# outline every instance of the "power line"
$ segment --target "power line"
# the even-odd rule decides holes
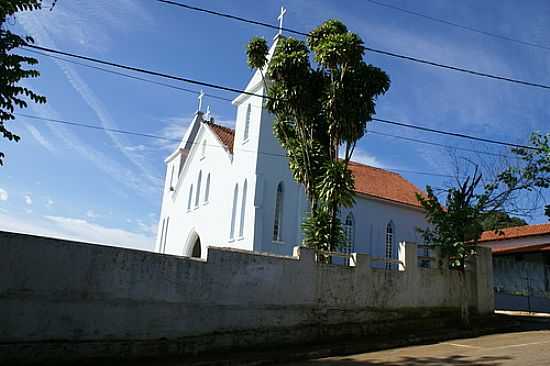
[[[484,151],[466,148],[445,144],[437,143],[435,142],[418,139],[401,136],[385,133],[377,131],[368,130],[366,135],[372,134],[382,136],[393,138],[415,143],[428,145],[438,147],[449,149],[464,151],[474,153],[506,158],[514,158],[513,156],[505,154],[499,153],[493,153],[488,151]]]
[[[32,45],[26,45],[26,47],[56,54],[59,54],[109,66],[160,77],[184,82],[216,89],[238,93],[263,98],[271,98],[269,97],[239,89],[191,79],[172,75],[160,72],[119,64],[112,62],[66,52],[44,47]],[[434,129],[385,119],[373,118],[373,121],[405,127],[440,134],[473,140],[486,143],[497,144],[511,147],[529,149],[537,149],[529,146],[505,142],[484,138],[463,134]],[[166,86],[171,84],[159,83],[145,79],[137,78],[139,80],[147,81]],[[135,77],[115,72],[117,74],[136,79]],[[58,59],[65,60],[63,58]]]
[[[97,66],[87,64],[65,58],[61,57],[30,49],[26,49],[25,51],[66,62],[69,63],[108,73],[127,78],[145,82],[152,84],[186,92],[191,94],[198,95],[200,94],[200,91],[195,90],[181,87],[170,84],[157,81],[149,79],[139,77],[125,73],[119,72],[105,68]],[[212,98],[225,101],[232,102],[232,99],[227,98],[212,94],[207,93],[203,94]]]
[[[128,135],[143,137],[175,142],[182,142],[178,139],[169,138],[152,134],[118,129],[108,128],[79,122],[43,117],[21,113],[14,113],[18,116],[41,121],[52,123],[67,125],[74,127],[78,127],[104,131]],[[453,176],[443,174],[400,169],[388,168],[384,168],[384,170],[402,173],[431,176],[453,178]],[[240,148],[238,151],[254,153],[270,156],[287,158],[288,156],[285,154],[270,153],[254,150]],[[223,148],[221,145],[206,144],[210,147]],[[199,145],[198,141],[190,144],[193,145]]]
[[[31,119],[54,123],[67,125],[81,127],[91,129],[99,130],[116,133],[144,137],[158,139],[167,141],[180,142],[181,140],[145,133],[131,131],[119,129],[108,128],[100,126],[82,123],[78,122],[74,122],[52,118],[48,118],[21,113],[13,113],[19,116]]]
[[[496,80],[504,81],[521,85],[545,89],[550,89],[550,85],[522,80],[478,71],[461,67],[443,64],[437,62],[397,53],[365,46],[365,49],[374,53],[427,65],[431,66],[469,74],[480,77],[484,77]],[[230,14],[193,6],[179,2],[167,0],[152,0],[157,2],[175,6],[189,10],[206,13],[212,15],[218,16],[242,22],[256,25],[272,29],[279,30],[279,26],[268,23],[262,22],[241,17]],[[283,27],[282,30],[288,33],[304,36],[310,36],[307,33]]]
[[[71,57],[105,65],[150,75],[179,81],[211,88],[259,97],[263,97],[263,96],[249,92],[234,88],[214,84],[206,82],[199,81],[192,79],[171,75],[161,72],[153,71],[141,68],[124,65],[91,57],[76,54],[45,47],[43,47],[31,44],[26,44],[24,47]]]
[[[288,28],[282,27],[268,23],[254,20],[230,14],[207,9],[189,5],[184,3],[174,1],[166,0],[152,0],[157,2],[182,8],[189,10],[200,12],[242,22],[260,26],[272,29],[279,31],[280,29],[286,32],[295,34],[303,36],[309,36],[309,34]]]
[[[388,120],[386,119],[374,118],[371,120],[387,124],[395,125],[419,130],[434,133],[462,138],[487,143],[507,146],[509,147],[525,149],[537,150],[537,148],[530,146],[524,145],[505,142],[491,139],[478,137],[470,135],[434,129],[426,127]]]
[[[374,0],[365,0],[368,2],[376,5],[423,18],[435,22],[455,27],[464,30],[481,34],[487,36],[528,46],[548,50],[550,50],[550,47],[543,45],[518,39],[504,35],[487,31],[469,26],[463,25],[458,23],[435,17],[418,12],[403,8],[387,3]]]

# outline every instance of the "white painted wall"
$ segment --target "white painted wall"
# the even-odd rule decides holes
[[[33,360],[42,365],[38,357],[51,357],[57,361],[80,356],[147,355],[154,349],[157,355],[172,351],[194,353],[226,348],[263,346],[284,343],[324,342],[338,338],[362,335],[379,336],[391,328],[394,334],[418,327],[424,330],[445,327],[458,316],[463,297],[462,284],[457,272],[442,268],[417,268],[416,245],[402,245],[405,253],[403,271],[371,269],[370,256],[357,254],[352,267],[317,263],[312,250],[298,247],[294,257],[263,255],[231,249],[211,248],[207,261],[126,249],[18,234],[0,232],[0,325],[0,364],[18,364],[8,358]],[[481,248],[467,274],[467,303],[479,314],[490,315],[494,308],[490,249]]]

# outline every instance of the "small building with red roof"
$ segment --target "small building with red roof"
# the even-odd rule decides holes
[[[543,224],[527,225],[508,228],[496,231],[486,231],[482,235],[478,244],[491,248],[493,255],[493,269],[497,309],[510,310],[519,310],[545,312],[550,312],[550,223]]]

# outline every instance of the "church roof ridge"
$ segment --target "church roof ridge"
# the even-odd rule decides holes
[[[422,208],[416,197],[416,193],[424,194],[425,193],[398,173],[392,172],[382,168],[372,166],[354,161],[350,161],[349,168],[354,176],[355,180],[355,192],[361,194],[418,208]],[[212,121],[205,121],[228,151],[233,155],[233,148],[235,129],[217,124]]]

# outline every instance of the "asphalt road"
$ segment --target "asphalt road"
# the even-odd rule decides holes
[[[550,366],[550,330],[491,335],[462,340],[448,341],[430,345],[408,347],[342,357],[328,358],[288,364],[289,365],[327,366],[331,365],[354,366],[435,366],[443,365],[464,366],[507,366],[511,365],[540,366]]]

